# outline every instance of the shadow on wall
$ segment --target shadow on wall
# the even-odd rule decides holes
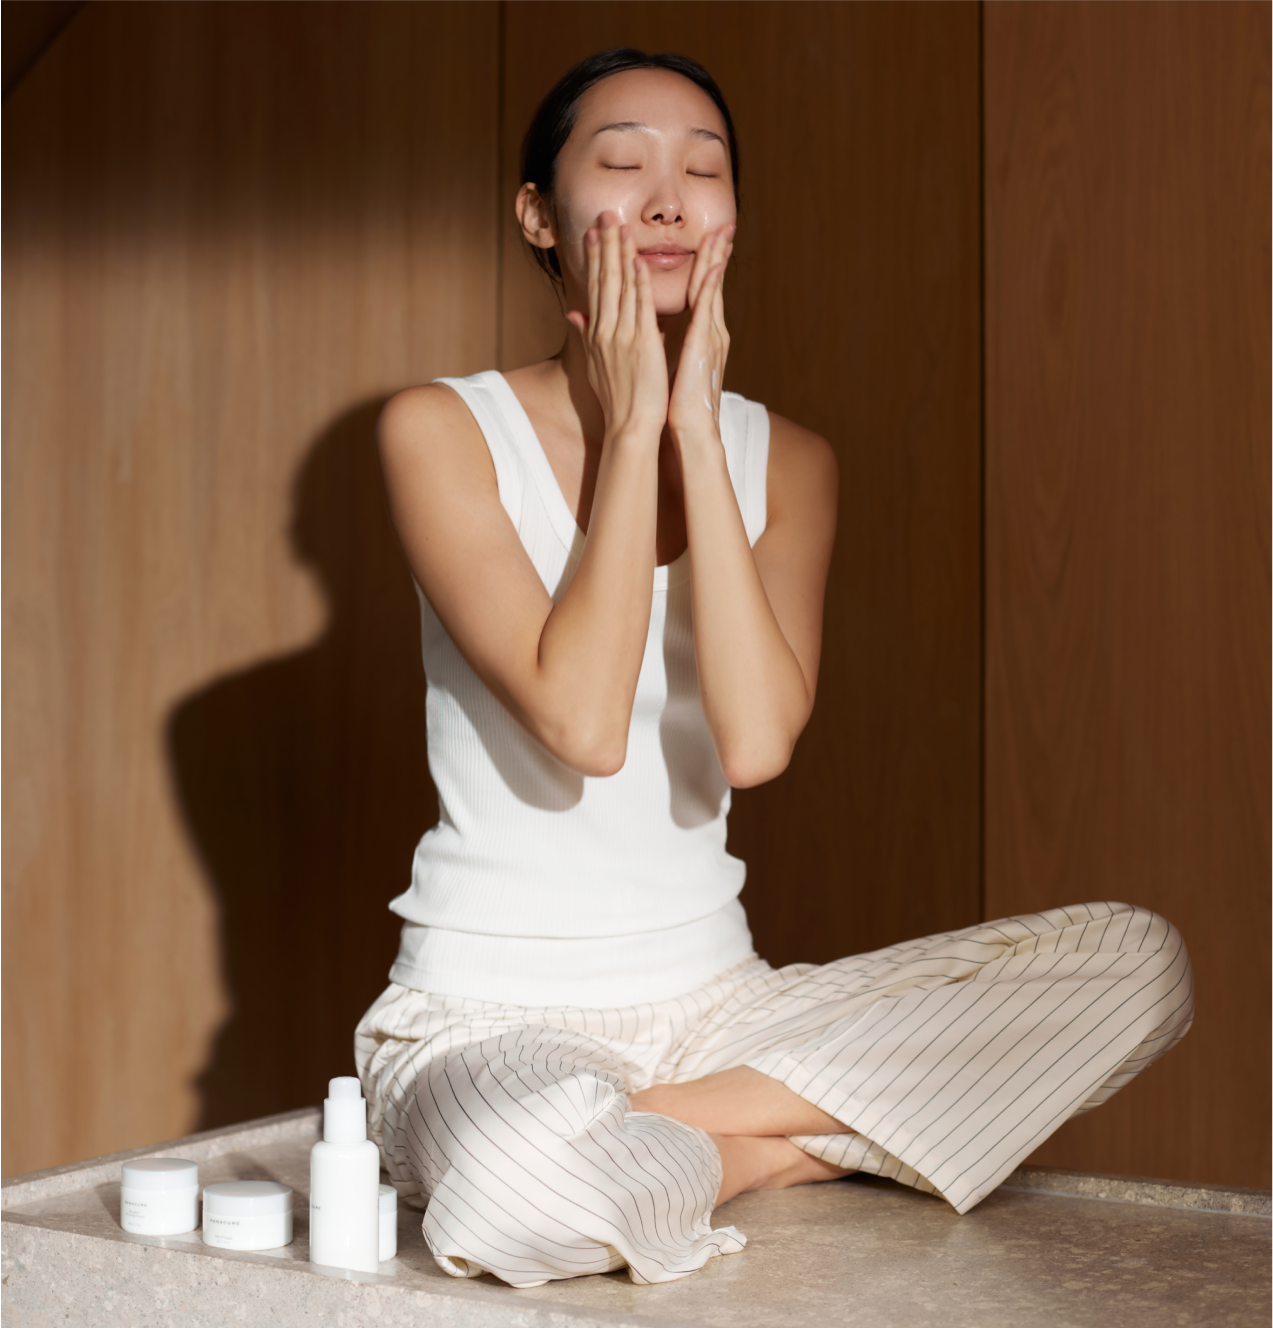
[[[328,628],[314,645],[217,680],[178,703],[166,726],[167,749],[181,808],[219,903],[224,980],[232,1009],[198,1082],[202,1097],[201,1129],[320,1102],[329,1076],[352,1073],[352,1033],[358,1017],[386,984],[399,924],[385,904],[408,884],[413,845],[436,818],[436,799],[426,768],[424,692],[415,597],[388,515],[374,441],[375,422],[382,403],[374,400],[344,414],[321,435],[297,474],[290,536],[298,559],[316,571],[330,605]]]

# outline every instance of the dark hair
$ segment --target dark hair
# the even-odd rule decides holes
[[[557,160],[576,123],[579,100],[590,87],[615,74],[636,69],[662,69],[681,75],[695,84],[711,98],[725,122],[735,200],[739,200],[739,161],[733,120],[722,93],[708,72],[692,58],[670,53],[651,54],[625,47],[606,50],[580,61],[561,78],[541,102],[524,139],[521,154],[521,183],[534,183],[542,196],[550,199],[554,185]],[[532,247],[537,264],[555,281],[560,279],[561,267],[555,250]]]

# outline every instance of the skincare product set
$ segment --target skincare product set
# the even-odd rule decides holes
[[[379,1263],[396,1257],[397,1192],[379,1181],[379,1150],[366,1136],[366,1104],[356,1077],[332,1078],[324,1105],[323,1138],[311,1152],[310,1221],[310,1256],[313,1263],[355,1271],[377,1272]],[[293,1239],[292,1189],[274,1181],[229,1181],[203,1187],[203,1242],[215,1248],[264,1251],[289,1245]],[[125,1231],[142,1235],[180,1235],[199,1228],[199,1175],[197,1162],[176,1158],[146,1158],[122,1164],[121,1225]]]

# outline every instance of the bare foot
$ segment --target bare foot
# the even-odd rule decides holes
[[[763,1137],[841,1133],[852,1133],[849,1128],[774,1079],[751,1068],[743,1065],[682,1084],[656,1085],[631,1096],[631,1110],[660,1113],[699,1127],[713,1135]]]
[[[840,1178],[851,1173],[803,1152],[786,1138],[779,1136],[752,1137],[732,1135],[717,1135],[712,1137],[721,1155],[723,1178],[717,1201],[718,1205],[744,1192],[786,1188],[797,1185]]]

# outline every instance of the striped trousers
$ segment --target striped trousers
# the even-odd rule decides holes
[[[670,1281],[746,1244],[740,1231],[710,1226],[722,1176],[719,1154],[704,1131],[662,1115],[628,1110],[628,1095],[657,1083],[678,1083],[744,1064],[771,1076],[848,1127],[851,1133],[792,1137],[798,1147],[839,1167],[875,1173],[942,1197],[962,1213],[973,1207],[1067,1118],[1098,1105],[1183,1036],[1192,1018],[1190,963],[1180,933],[1155,913],[1119,903],[1096,903],[996,921],[816,966],[799,964],[775,970],[754,956],[683,997],[613,1009],[531,1008],[431,995],[392,984],[363,1017],[355,1037],[357,1066],[371,1106],[371,1128],[399,1194],[425,1208],[423,1232],[438,1265],[456,1277],[491,1273],[517,1287],[627,1266],[636,1283]]]

